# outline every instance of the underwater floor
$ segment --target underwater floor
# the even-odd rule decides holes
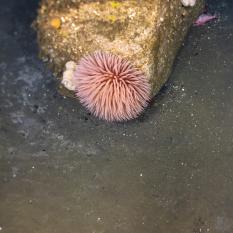
[[[220,19],[202,27],[193,27],[177,59],[172,76],[153,104],[139,119],[123,124],[109,124],[98,120],[91,116],[74,99],[64,98],[57,93],[55,79],[38,57],[35,34],[30,26],[35,17],[38,0],[0,0],[1,5],[0,12],[0,232],[7,233],[195,233],[203,232],[218,233],[233,233],[233,0],[209,0],[210,11],[218,13]]]

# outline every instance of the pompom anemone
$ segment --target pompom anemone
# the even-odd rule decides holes
[[[144,109],[148,104],[150,97],[151,87],[147,78],[140,70],[135,67],[128,61],[116,55],[99,51],[97,51],[82,58],[78,64],[74,73],[74,82],[76,95],[80,100],[81,103],[93,114],[99,118],[109,121],[124,121],[136,118]]]

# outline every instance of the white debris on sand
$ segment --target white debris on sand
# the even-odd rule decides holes
[[[65,86],[68,90],[75,91],[75,86],[73,82],[74,73],[76,69],[77,65],[74,61],[70,61],[66,63],[65,68],[66,68],[63,74],[62,81],[61,83]]]
[[[181,0],[183,6],[187,7],[191,6],[191,7],[195,6],[196,2],[196,0]]]

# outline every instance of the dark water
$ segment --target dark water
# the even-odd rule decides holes
[[[35,35],[30,25],[36,15],[37,1],[29,0],[0,0],[0,163],[0,232],[9,233],[194,233],[202,232],[225,233],[233,233],[233,10],[232,0],[209,1],[210,11],[219,13],[219,19],[215,22],[203,27],[192,29],[177,59],[173,73],[167,85],[142,117],[126,124],[107,124],[92,117],[74,100],[57,95],[55,79],[38,58]]]

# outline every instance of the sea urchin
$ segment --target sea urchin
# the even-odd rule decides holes
[[[146,76],[140,70],[136,68],[127,60],[112,54],[98,51],[86,56],[81,59],[74,74],[74,81],[76,88],[76,94],[82,104],[92,113],[99,118],[109,121],[120,121],[129,120],[137,117],[147,105],[150,97],[150,85]]]

